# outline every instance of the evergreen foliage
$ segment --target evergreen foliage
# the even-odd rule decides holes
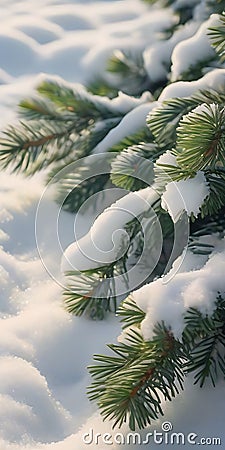
[[[116,356],[108,356],[96,355],[95,360],[101,363],[88,368],[95,380],[90,388],[89,393],[91,400],[97,400],[102,412],[104,418],[108,418],[113,420],[113,427],[120,426],[127,421],[131,430],[135,430],[136,426],[144,428],[162,413],[160,394],[167,400],[171,400],[183,387],[183,378],[182,369],[185,359],[185,354],[181,344],[175,340],[164,324],[158,324],[155,328],[154,338],[150,341],[144,341],[138,330],[131,330],[127,335],[126,339],[127,343],[115,344],[109,346]]]
[[[106,312],[111,310],[110,305],[113,301],[113,311],[116,312],[116,300],[115,293],[109,279],[113,277],[113,267],[101,267],[97,272],[87,271],[82,274],[79,272],[72,271],[67,273],[68,279],[71,280],[68,284],[68,290],[64,291],[65,303],[68,311],[79,316],[86,312],[91,318],[100,320],[103,319]]]
[[[114,428],[128,422],[132,430],[145,427],[162,414],[161,397],[169,401],[182,390],[184,377],[190,373],[194,373],[194,382],[203,387],[208,379],[214,387],[218,379],[225,376],[225,335],[224,330],[225,299],[219,293],[211,316],[202,314],[198,308],[189,308],[184,317],[185,327],[180,341],[175,339],[171,331],[163,322],[156,324],[152,341],[144,341],[140,326],[146,314],[137,306],[131,296],[118,308],[118,314],[122,316],[123,328],[129,328],[121,343],[109,346],[114,356],[95,355],[94,359],[98,363],[88,368],[94,380],[89,390],[90,399],[96,401],[104,418],[112,420]],[[185,180],[194,177],[198,170],[204,171],[209,187],[209,194],[202,206],[200,214],[194,224],[190,226],[191,235],[189,241],[189,248],[195,254],[209,255],[214,247],[210,244],[201,241],[201,236],[220,232],[220,238],[224,237],[224,209],[225,205],[224,172],[224,93],[212,89],[199,92],[189,97],[166,100],[149,114],[147,123],[154,137],[150,144],[158,149],[158,155],[168,149],[176,158],[176,165],[162,164],[155,164],[155,177],[163,186],[171,181]],[[145,157],[143,145],[128,148],[120,154],[112,166],[112,180],[119,185],[133,188],[133,184],[129,182],[129,175],[123,176],[123,165],[129,164],[131,174],[137,152]],[[222,55],[221,47],[223,31],[220,26],[213,31],[221,37],[217,42],[217,51]],[[114,176],[115,170],[120,173],[119,177]],[[126,154],[127,161],[123,162]]]
[[[225,344],[225,331],[224,327],[225,321],[225,301],[219,294],[215,304],[215,309],[211,317],[205,316],[196,309],[191,307],[185,318],[186,326],[184,330],[183,337],[184,343],[189,352],[189,360],[186,369],[188,373],[194,372],[195,384],[199,383],[201,388],[203,386],[207,378],[209,377],[214,387],[220,374],[225,375],[225,356],[224,352]]]
[[[111,181],[117,186],[130,191],[137,190],[146,187],[153,182],[154,178],[153,163],[161,153],[159,149],[153,144],[142,143],[135,146],[131,146],[127,148],[120,152],[116,158],[112,163],[111,176]],[[146,158],[149,162],[147,163]]]
[[[212,46],[213,46],[220,57],[221,61],[224,62],[225,60],[225,16],[224,14],[220,16],[219,21],[219,26],[210,28],[208,33],[211,41]]]
[[[177,129],[177,135],[176,150],[175,154],[178,165],[182,168],[188,167],[191,171],[203,170],[208,167],[212,170],[219,166],[224,166],[225,134],[223,127],[225,117],[224,110],[224,106],[214,105],[216,104],[206,105],[202,104],[200,111],[194,110],[182,118]]]
[[[45,81],[38,86],[34,98],[22,100],[19,106],[20,123],[6,128],[0,143],[0,167],[30,175],[42,169],[49,169],[47,181],[53,179],[58,189],[58,201],[70,212],[78,211],[87,199],[107,186],[114,186],[133,192],[157,186],[158,198],[148,207],[122,226],[128,235],[128,245],[122,257],[116,254],[113,262],[78,271],[66,272],[67,286],[64,293],[64,305],[67,311],[79,316],[85,314],[94,319],[102,319],[111,311],[121,316],[123,330],[122,342],[108,346],[113,355],[95,355],[96,364],[89,367],[93,382],[88,391],[90,399],[96,401],[104,418],[112,420],[114,428],[128,422],[131,429],[143,428],[163,414],[162,399],[170,401],[181,392],[186,374],[193,373],[195,383],[202,387],[209,379],[214,387],[218,379],[225,376],[225,292],[216,292],[212,313],[205,314],[197,307],[187,308],[183,317],[184,327],[179,340],[174,334],[171,326],[162,320],[155,323],[151,340],[145,340],[140,327],[147,314],[136,303],[130,291],[128,268],[139,264],[141,254],[147,243],[147,259],[150,263],[156,243],[152,222],[152,211],[156,215],[162,230],[162,248],[159,260],[144,282],[146,284],[163,275],[170,261],[176,224],[161,202],[169,183],[190,182],[201,171],[209,191],[199,207],[199,214],[190,213],[188,250],[195,256],[209,256],[215,249],[213,242],[207,243],[205,239],[209,234],[221,242],[225,235],[225,111],[225,95],[221,85],[210,85],[201,89],[185,89],[186,94],[182,97],[177,96],[161,101],[160,94],[170,79],[169,66],[167,78],[157,85],[152,82],[145,66],[143,54],[129,53],[122,49],[116,49],[109,61],[104,75],[84,89],[73,88],[65,83]],[[129,95],[139,96],[147,89],[151,91],[153,105],[144,125],[105,149],[112,155],[110,173],[91,174],[92,161],[86,157],[94,154],[97,146],[120,124],[126,113],[122,108],[116,108],[112,101],[120,89]],[[218,25],[209,29],[208,34],[212,46],[216,52],[215,60],[208,68],[208,60],[194,62],[187,73],[182,73],[181,82],[197,79],[206,71],[224,71],[225,31],[224,0],[205,0],[200,3],[204,22],[211,13],[219,13]],[[174,28],[161,36],[164,40],[184,23],[194,18],[200,2],[182,2],[162,0],[161,5],[171,7],[179,19]],[[115,279],[116,275],[121,275],[127,288],[126,295],[117,295]],[[77,171],[71,170],[70,163],[80,160]],[[144,0],[154,9],[158,0]],[[170,155],[171,163],[163,159],[166,153]],[[184,251],[181,241],[179,255]],[[181,218],[188,216],[186,211]]]
[[[23,119],[18,126],[11,126],[6,129],[0,143],[0,162],[3,167],[12,167],[13,171],[22,171],[26,174],[32,174],[46,167],[57,165],[60,160],[66,166],[68,157],[74,161],[90,154],[95,147],[106,135],[109,131],[119,123],[124,114],[111,108],[99,99],[89,94],[84,89],[82,93],[54,81],[44,81],[36,89],[40,97],[21,101],[19,111]]]
[[[156,324],[152,340],[148,341],[144,340],[138,327],[143,319],[144,314],[133,300],[126,300],[118,311],[124,323],[124,327],[131,326],[128,330],[124,342],[117,344],[112,344],[108,346],[115,356],[95,355],[94,359],[99,363],[88,367],[94,380],[89,390],[90,399],[97,401],[98,405],[101,410],[103,417],[113,421],[113,427],[128,422],[131,429],[144,428],[164,413],[161,406],[162,398],[171,401],[183,388],[184,377],[188,373],[194,372],[195,383],[199,383],[201,388],[209,378],[214,386],[220,374],[225,377],[225,332],[224,328],[225,310],[225,300],[219,295],[215,304],[215,310],[211,316],[205,316],[194,308],[188,309],[184,318],[185,326],[181,341],[175,339],[170,329],[167,328],[163,322]]]

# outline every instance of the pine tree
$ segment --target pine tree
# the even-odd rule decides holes
[[[19,111],[22,118],[18,126],[8,126],[0,143],[0,165],[30,175],[39,170],[49,168],[48,180],[54,177],[58,187],[58,201],[63,203],[64,208],[72,212],[77,211],[87,198],[109,186],[116,186],[130,192],[104,212],[105,226],[110,223],[114,233],[112,222],[122,204],[125,208],[132,203],[132,217],[124,216],[120,223],[121,237],[115,247],[112,260],[99,261],[97,254],[93,268],[88,259],[86,269],[68,270],[65,275],[68,281],[64,296],[66,310],[77,315],[86,314],[95,319],[103,319],[111,310],[121,317],[123,332],[119,343],[109,345],[112,355],[94,355],[96,363],[88,368],[94,380],[88,391],[90,399],[96,401],[104,418],[112,420],[113,426],[120,426],[127,421],[131,429],[143,428],[163,414],[162,399],[170,401],[183,389],[185,376],[193,372],[195,381],[201,388],[209,379],[214,387],[218,379],[225,376],[225,285],[217,279],[212,269],[214,263],[217,271],[217,258],[224,257],[225,212],[225,71],[224,64],[225,4],[224,0],[181,3],[172,0],[162,2],[161,6],[170,6],[179,20],[170,30],[166,30],[159,43],[140,54],[128,54],[121,49],[116,49],[108,63],[106,74],[83,89],[76,89],[66,84],[48,80],[39,84],[35,97],[20,102]],[[112,155],[110,173],[89,176],[95,150],[108,134],[119,125],[130,110],[143,103],[151,103],[145,125],[105,150]],[[191,280],[193,287],[200,274],[203,280],[207,269],[211,276],[210,295],[192,306],[181,302],[187,285],[180,284],[177,305],[172,304],[169,287],[181,280]],[[151,305],[154,300],[153,287],[159,285],[167,303],[177,310],[180,326],[178,331],[171,318],[166,316],[151,322]],[[124,91],[130,104],[127,110],[115,106],[119,89]],[[151,75],[151,58],[158,49],[156,64],[164,69],[159,77]],[[188,22],[199,26],[186,40],[179,36]],[[140,274],[145,268],[145,277],[138,279],[134,287],[129,276],[132,267],[137,267]],[[82,160],[78,172],[60,171],[76,160]],[[102,235],[101,220],[96,219],[95,226],[97,237]],[[189,60],[193,44],[196,48],[201,43],[194,60]],[[192,270],[185,264],[185,253],[193,263]],[[162,247],[156,250],[160,227]],[[182,56],[183,44],[188,53],[185,62]],[[179,261],[184,263],[184,269],[176,268]],[[150,7],[158,1],[146,0]],[[179,235],[188,228],[187,237]],[[179,244],[175,249],[173,244],[177,239]],[[140,297],[145,308],[140,307]]]

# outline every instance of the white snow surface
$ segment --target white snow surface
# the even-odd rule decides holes
[[[215,56],[213,48],[211,47],[209,38],[207,34],[208,27],[215,27],[219,22],[217,14],[213,14],[210,18],[202,24],[196,33],[192,36],[184,40],[177,45],[173,51],[171,61],[172,59],[171,76],[171,81],[176,81],[185,72],[191,69],[192,66],[200,61],[209,60]]]
[[[148,113],[153,109],[157,102],[151,102],[151,103],[147,101],[137,106],[125,115],[117,126],[110,130],[110,131],[106,136],[95,148],[94,153],[102,153],[106,151],[111,147],[119,142],[128,135],[131,135],[141,129],[145,124]]]
[[[207,89],[213,89],[219,92],[224,92],[225,86],[225,69],[215,69],[205,75],[201,78],[195,81],[178,81],[171,84],[166,87],[162,92],[159,97],[159,103],[170,98],[177,97],[181,97],[181,98],[192,95],[200,90]]]
[[[110,263],[122,257],[120,253],[120,247],[122,250],[122,241],[126,241],[127,234],[124,228],[125,225],[139,215],[150,208],[153,203],[160,197],[155,187],[153,186],[134,192],[130,192],[102,212],[97,218],[87,234],[80,239],[70,245],[66,250],[63,255],[61,268],[63,272],[73,270],[81,270],[90,269],[103,266]],[[102,237],[102,230],[104,230],[104,240]]]
[[[167,69],[170,63],[171,56],[174,49],[180,41],[186,40],[192,36],[196,31],[199,27],[199,22],[189,22],[185,24],[175,31],[170,39],[157,42],[146,48],[143,54],[146,69],[151,80],[155,82],[159,81],[167,77]]]
[[[60,286],[44,267],[37,251],[35,236],[35,216],[38,203],[44,189],[43,175],[37,175],[30,179],[4,171],[0,176],[0,405],[0,450],[83,450],[89,447],[104,450],[108,447],[103,443],[87,445],[83,441],[83,435],[93,429],[95,433],[115,433],[108,422],[104,423],[93,405],[87,400],[86,387],[90,382],[86,367],[91,361],[93,353],[106,353],[105,344],[113,341],[121,330],[116,318],[112,317],[103,322],[93,322],[84,318],[75,318],[63,311]],[[39,80],[41,72],[63,78],[72,83],[82,83],[104,70],[106,60],[114,48],[130,49],[143,49],[157,41],[157,36],[162,30],[170,28],[174,21],[170,10],[150,11],[143,3],[136,0],[75,1],[69,0],[1,0],[0,61],[0,120],[1,128],[16,118],[16,102],[23,97],[28,97]],[[187,379],[185,391],[171,403],[165,405],[165,417],[144,432],[161,429],[161,423],[167,419],[173,423],[174,431],[186,433],[194,432],[201,436],[218,436],[225,440],[224,425],[224,382],[219,383],[215,389],[208,386],[203,390],[193,386],[192,379]],[[208,308],[210,309],[216,283],[224,283],[224,250],[206,263],[199,261],[199,280],[190,271],[176,276],[186,277],[188,281],[183,297],[186,306],[198,303],[204,310],[205,306],[200,302],[208,287]],[[58,215],[59,209],[50,195],[45,200],[45,216],[39,229],[42,254],[49,268],[60,279],[59,257],[52,230],[52,218]],[[205,86],[223,88],[225,83],[225,70],[208,73],[202,80],[190,83],[180,82],[166,88],[161,95],[161,100],[174,95],[187,95]],[[74,216],[62,211],[60,217],[62,251],[74,240]],[[166,305],[167,298],[159,282],[155,285],[157,297],[160,289],[163,293],[155,310],[156,315],[168,309]],[[169,319],[175,311],[179,318],[184,307],[174,300],[170,304]],[[81,217],[79,224],[80,238],[90,227],[86,217]],[[140,111],[137,115],[140,124],[144,122],[147,111],[146,105],[139,105]],[[122,447],[136,450],[137,446],[129,444]],[[120,106],[129,109],[129,105],[123,100]],[[114,443],[110,448],[119,449],[121,445]],[[179,282],[174,288],[174,292],[179,293]],[[217,269],[212,277],[214,262]],[[128,430],[125,425],[122,431],[126,434]],[[189,265],[194,267],[196,259]],[[153,444],[151,448],[159,448]]]
[[[222,241],[206,262],[206,256],[194,256],[188,250],[183,259],[183,255],[178,259],[169,273],[164,277],[160,278],[145,286],[133,293],[133,297],[140,308],[146,311],[146,316],[142,323],[141,329],[146,340],[152,339],[154,326],[158,321],[165,321],[166,326],[171,327],[172,332],[177,338],[181,338],[182,332],[184,328],[184,315],[188,308],[193,307],[197,308],[205,315],[212,314],[217,296],[219,291],[223,297],[225,290],[225,282],[223,274],[225,269],[225,241]],[[181,267],[178,265],[182,261]]]
[[[203,172],[199,171],[194,177],[186,180],[181,180],[177,182],[171,182],[166,185],[165,191],[162,196],[161,201],[162,208],[168,211],[174,222],[178,220],[183,211],[186,211],[189,217],[192,213],[196,218],[199,213],[200,208],[209,194],[209,188]]]

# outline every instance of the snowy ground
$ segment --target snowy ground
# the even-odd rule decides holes
[[[38,203],[44,188],[42,176],[36,176],[28,180],[5,172],[0,175],[0,341],[0,450],[38,450],[75,450],[95,447],[104,450],[109,446],[100,439],[98,444],[83,442],[82,436],[92,428],[95,433],[111,432],[110,424],[103,424],[95,408],[87,399],[85,391],[90,381],[86,369],[94,353],[105,352],[105,343],[110,342],[119,334],[120,328],[115,317],[99,323],[73,317],[63,311],[61,299],[61,288],[45,269],[37,251],[35,236],[35,216]],[[70,2],[65,0],[0,0],[1,23],[0,36],[0,123],[2,128],[7,122],[14,120],[16,101],[31,92],[40,72],[60,75],[69,81],[80,82],[87,80],[90,75],[103,70],[105,61],[115,47],[128,47],[132,44],[141,48],[146,42],[150,22],[149,42],[152,38],[152,29],[160,29],[158,22],[169,25],[171,21],[170,13],[155,18],[139,0]],[[214,390],[207,388],[201,392],[188,381],[185,393],[167,406],[164,420],[171,421],[176,432],[195,433],[200,437],[223,437],[224,431],[224,384]],[[45,202],[46,213],[42,225],[38,229],[41,251],[47,265],[58,277],[60,256],[56,247],[56,239],[51,227],[53,218],[57,216],[58,208],[49,195]],[[60,217],[61,242],[63,249],[73,240],[74,216],[64,212]],[[146,448],[146,446],[119,445],[114,442],[110,448]],[[80,228],[84,232],[88,225],[84,218],[80,218]],[[155,425],[160,431],[163,420]]]

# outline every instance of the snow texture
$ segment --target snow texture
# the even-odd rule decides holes
[[[61,268],[63,272],[71,270],[85,270],[103,266],[121,258],[120,249],[127,248],[126,242],[128,238],[127,234],[124,228],[126,224],[145,211],[150,209],[152,204],[160,197],[154,186],[135,192],[131,192],[118,200],[97,217],[89,232],[79,240],[71,244],[65,251],[63,256]],[[104,241],[102,238],[102,231],[104,228]]]
[[[168,211],[174,222],[178,220],[183,211],[186,211],[189,217],[192,213],[195,217],[200,213],[200,208],[209,194],[209,188],[203,172],[199,171],[194,178],[192,178],[185,180],[181,180],[177,182],[171,182],[166,185],[166,189],[162,196],[161,200],[161,204],[162,208]]]
[[[128,113],[125,116],[115,128],[111,129],[104,139],[95,147],[94,153],[102,153],[106,151],[122,140],[124,138],[129,135],[131,135],[138,131],[145,126],[146,122],[146,118],[149,112],[153,109],[157,102],[147,102],[137,106]]]
[[[219,92],[224,92],[225,86],[225,69],[215,69],[205,75],[201,78],[195,81],[181,81],[175,82],[167,86],[162,92],[159,97],[159,103],[170,98],[177,97],[187,97],[201,90],[206,89],[213,89]]]
[[[208,27],[215,27],[219,23],[218,15],[213,14],[210,19],[204,22],[193,36],[187,39],[183,40],[177,45],[173,51],[171,59],[172,60],[171,77],[171,81],[177,81],[181,75],[189,70],[197,63],[201,61],[209,60],[214,57],[215,57],[215,53],[212,47],[211,47],[209,38],[207,34]]]
[[[175,166],[177,165],[176,161],[176,157],[168,150],[162,154],[156,161],[156,166],[159,165],[170,165]]]
[[[139,307],[146,312],[146,316],[142,323],[141,328],[143,334],[146,340],[152,339],[154,326],[158,321],[165,321],[166,326],[171,327],[172,331],[177,338],[181,338],[182,332],[184,328],[184,315],[188,308],[193,307],[197,308],[205,315],[212,314],[217,296],[219,291],[222,296],[225,292],[225,281],[223,276],[225,268],[225,241],[222,241],[211,255],[207,261],[205,261],[205,256],[194,255],[187,251],[184,258],[180,257],[180,261],[176,261],[174,266],[166,277],[160,278],[133,293],[133,297]],[[181,260],[183,263],[179,266]]]
[[[157,42],[146,48],[143,54],[146,69],[151,80],[157,83],[167,77],[167,72],[170,65],[172,52],[179,42],[192,36],[197,30],[199,26],[199,22],[189,22],[182,26],[177,30],[174,33],[170,39]]]
[[[113,341],[121,329],[116,318],[112,317],[101,323],[71,316],[62,309],[61,288],[49,273],[54,272],[56,280],[60,280],[59,265],[62,252],[74,239],[74,217],[68,213],[60,211],[50,196],[45,199],[42,225],[39,230],[39,248],[49,271],[43,265],[36,246],[35,229],[35,218],[37,206],[44,189],[44,176],[40,174],[28,179],[4,171],[0,177],[0,368],[0,450],[83,450],[88,448],[82,437],[92,428],[95,433],[115,433],[108,422],[104,423],[93,405],[87,400],[86,387],[90,382],[86,367],[91,361],[93,353],[105,353],[105,343]],[[103,72],[108,58],[114,49],[146,51],[144,55],[147,70],[154,81],[165,75],[162,65],[168,64],[171,52],[173,53],[173,77],[177,77],[190,66],[190,59],[186,63],[184,54],[180,65],[178,60],[180,54],[176,47],[184,35],[190,53],[192,41],[196,46],[196,61],[202,51],[208,56],[208,44],[201,33],[196,33],[196,22],[181,28],[169,42],[160,45],[160,51],[154,67],[154,57],[158,48],[158,36],[176,23],[171,9],[158,10],[155,6],[152,11],[143,3],[137,0],[74,1],[70,0],[1,0],[0,61],[0,128],[15,120],[17,101],[31,95],[35,86],[41,79],[62,77],[73,84],[84,83]],[[212,308],[216,289],[224,290],[224,248],[209,259],[190,255],[185,258],[186,266],[176,261],[173,270],[180,268],[171,283],[165,284],[158,280],[134,294],[141,307],[146,308],[147,318],[142,328],[147,338],[151,333],[151,327],[155,319],[164,317],[172,326],[177,336],[182,330],[182,312],[191,305],[198,305],[204,313]],[[174,430],[186,433],[195,432],[200,436],[218,436],[224,439],[224,383],[219,383],[215,389],[208,387],[199,391],[188,378],[185,390],[175,401],[165,405],[165,416],[174,424]],[[100,151],[104,151],[124,136],[122,126],[126,133],[137,129],[144,124],[146,115],[153,106],[150,94],[146,95],[138,102],[121,94],[114,102],[114,106],[124,112],[130,111],[124,118],[121,126],[102,142]],[[185,96],[205,87],[225,90],[225,70],[215,69],[196,82],[176,82],[164,89],[160,96],[160,101],[175,96]],[[61,253],[57,250],[52,224],[60,212],[60,223]],[[79,238],[88,231],[88,217],[79,217]],[[155,428],[160,428],[164,418],[144,431],[144,435]],[[89,447],[104,450],[106,445],[93,443]],[[120,217],[122,227],[128,217],[126,210]],[[132,213],[138,213],[136,202],[131,202]],[[111,210],[99,217],[99,221],[105,221]],[[201,7],[194,19],[201,22]],[[136,450],[136,445],[125,445],[126,449]],[[109,238],[115,228],[115,223],[111,224]],[[115,443],[110,447],[118,450],[121,446]],[[187,283],[180,297],[182,283]],[[169,289],[172,296],[167,304]],[[147,304],[144,289],[150,300]],[[122,430],[126,434],[128,430],[125,425]],[[217,408],[208,408],[215,403]],[[197,45],[201,41],[201,45],[197,51]],[[159,448],[153,444],[151,448]]]

